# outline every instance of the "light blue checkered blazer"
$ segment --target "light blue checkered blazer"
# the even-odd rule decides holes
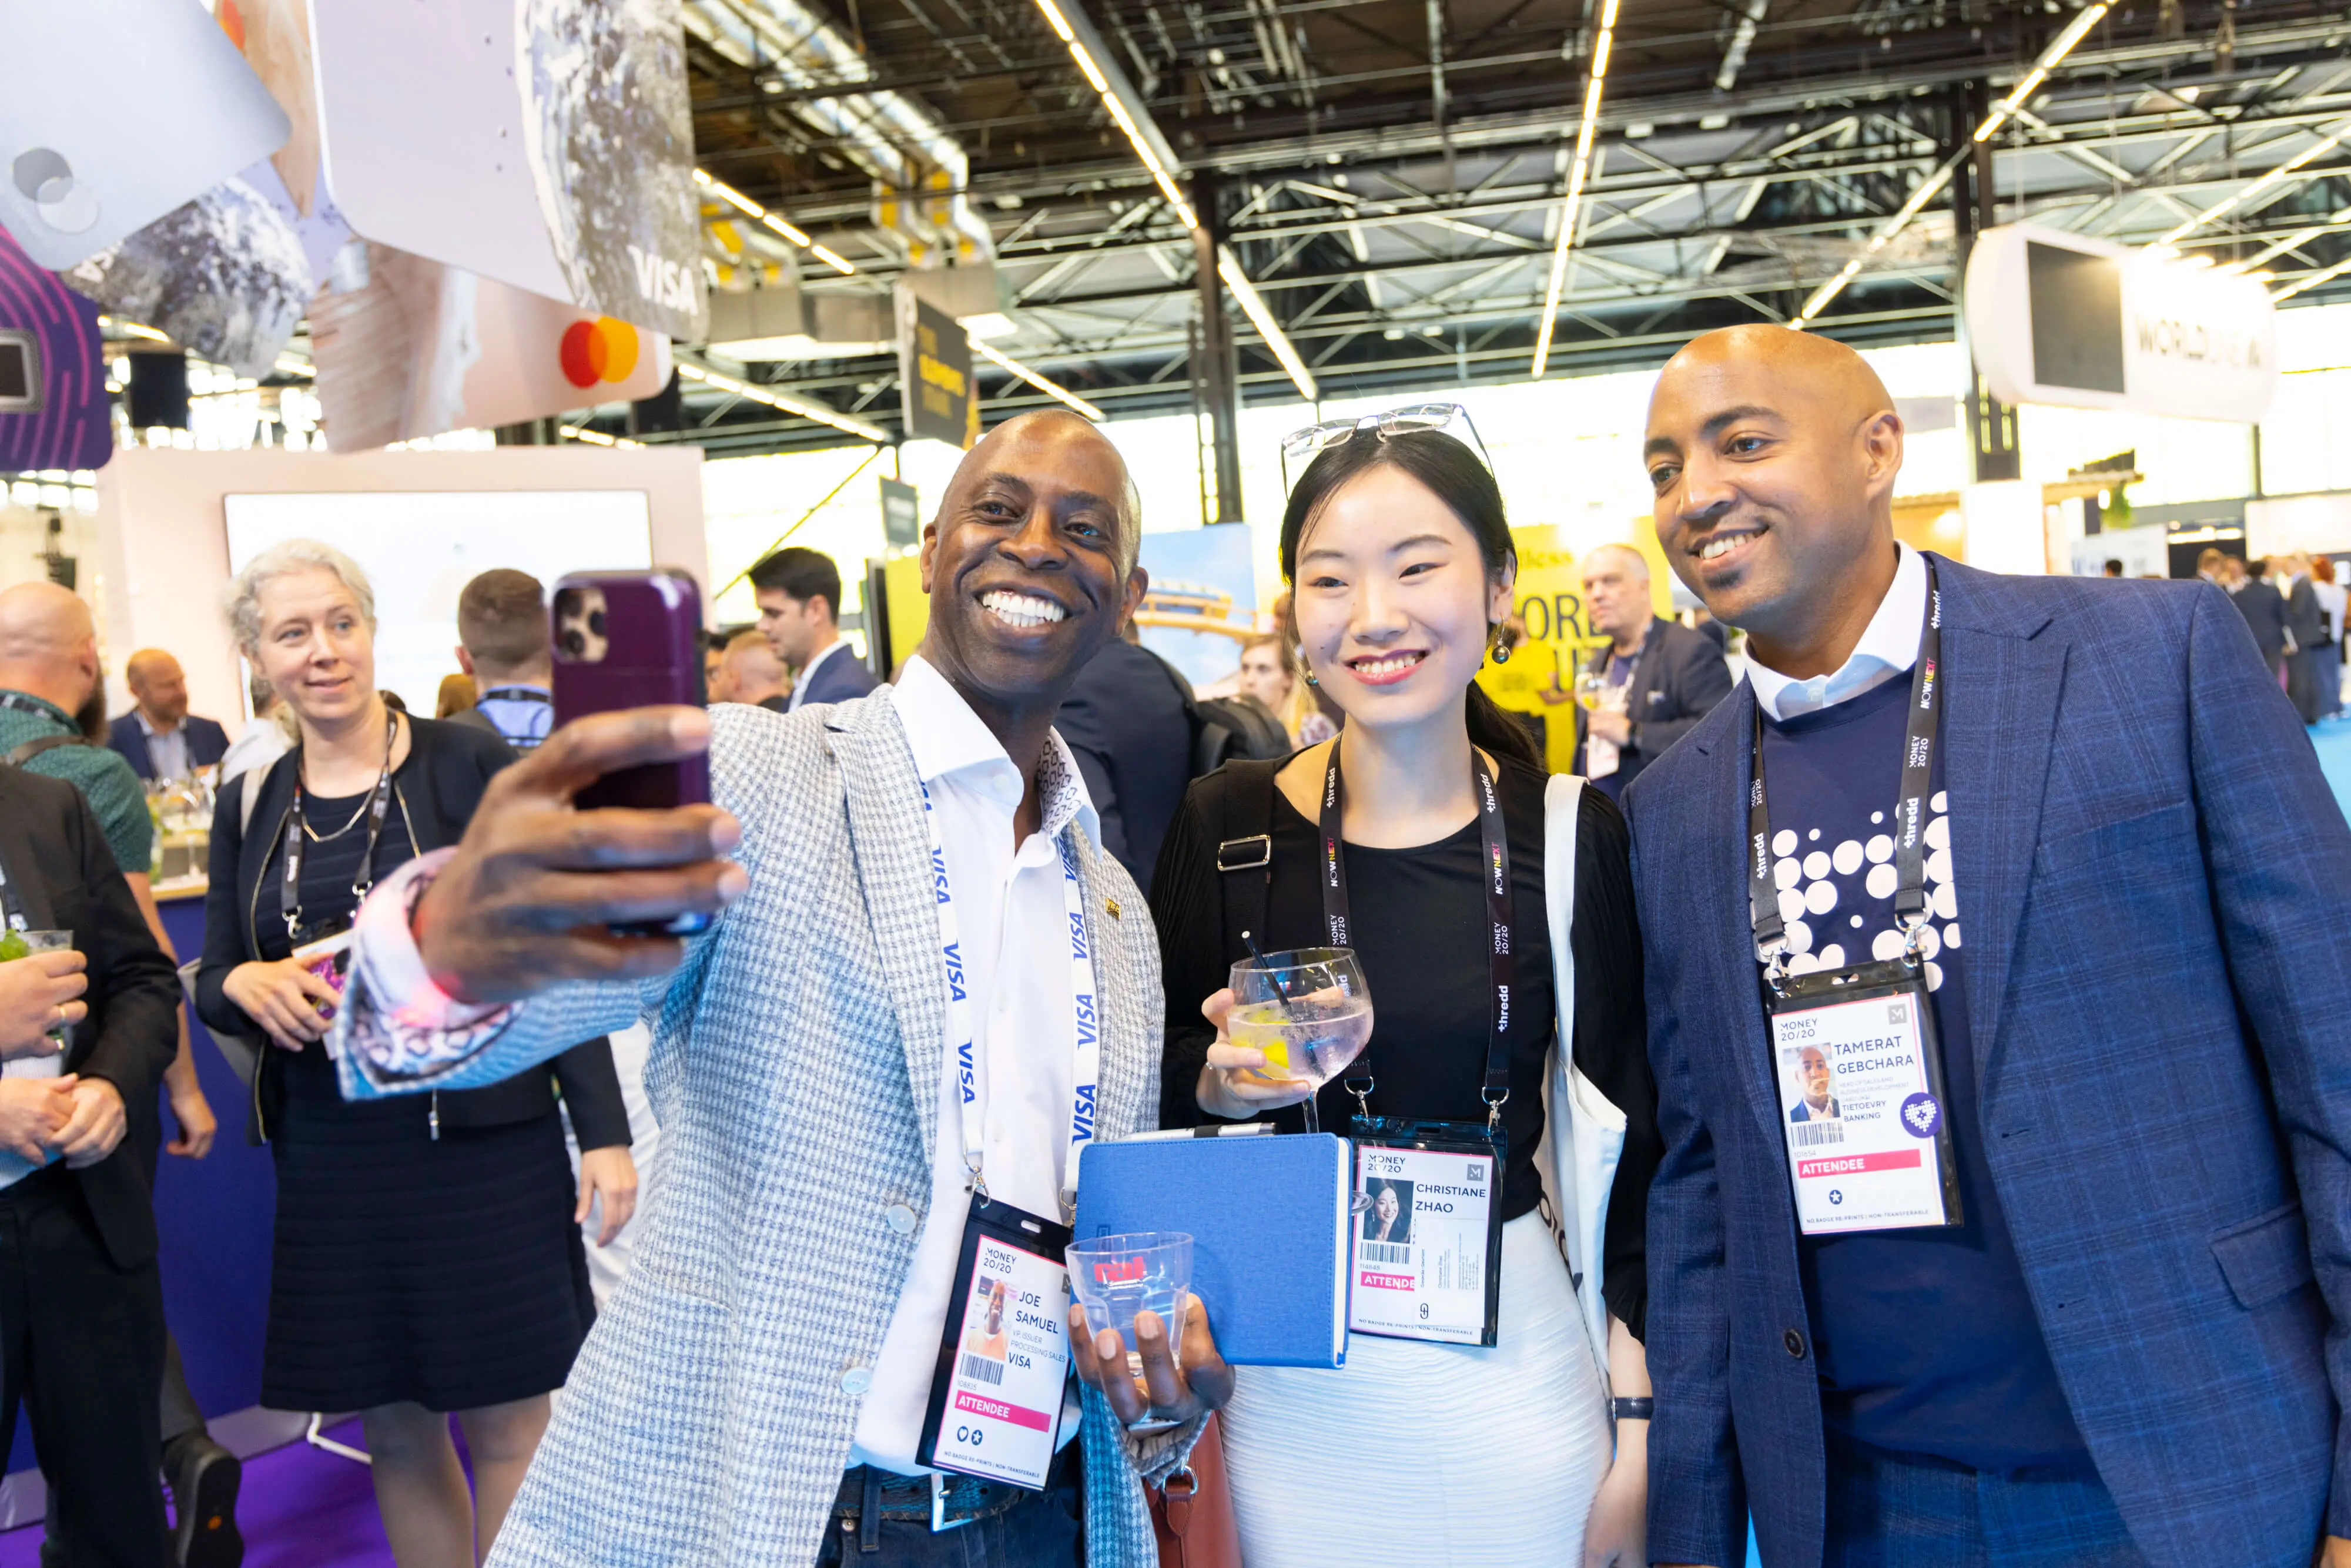
[[[578,984],[548,992],[440,1088],[497,1081],[579,1040],[656,1016],[646,1087],[664,1130],[662,1182],[650,1194],[631,1272],[589,1338],[492,1558],[493,1568],[762,1568],[813,1562],[848,1458],[860,1401],[841,1387],[844,1373],[874,1364],[920,1231],[899,1234],[883,1221],[893,1204],[928,1208],[946,1002],[917,775],[890,687],[860,700],[785,715],[734,705],[714,710],[713,779],[717,801],[739,818],[750,886],[666,985]],[[1156,1122],[1163,1010],[1157,943],[1145,904],[1126,873],[1073,827],[1099,985],[1102,1050],[1096,1135],[1113,1139]],[[1087,1392],[1087,1560],[1099,1568],[1142,1568],[1157,1561],[1144,1500],[1106,1405]]]

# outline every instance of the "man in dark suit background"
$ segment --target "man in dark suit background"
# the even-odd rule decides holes
[[[1186,706],[1190,689],[1180,674],[1136,642],[1137,631],[1130,618],[1120,637],[1102,646],[1081,669],[1056,716],[1054,727],[1071,747],[1099,819],[1102,845],[1122,863],[1148,897],[1160,845],[1192,778],[1193,737]]]
[[[180,993],[172,965],[154,940],[87,802],[72,784],[0,766],[0,871],[5,871],[9,925],[72,930],[88,987],[81,1001],[59,1001],[59,962],[41,954],[0,964],[0,1055],[11,1059],[0,1082],[0,1424],[26,1406],[54,1499],[49,1542],[67,1562],[162,1568],[172,1553],[157,1473],[163,1461],[156,1391],[164,1375],[164,1326],[151,1191],[139,1145],[153,1145],[158,1083],[175,1053]],[[71,1030],[62,1060],[46,1050],[44,1032],[62,1023]]]
[[[1748,638],[1750,679],[1628,793],[1664,1158],[1650,1194],[1648,1359],[1657,1411],[1647,1438],[1652,1560],[1729,1566],[1743,1555],[1749,1509],[1767,1563],[2033,1563],[2351,1568],[2351,1030],[2339,1000],[2351,985],[2351,831],[2241,621],[2204,585],[1995,576],[1897,547],[1890,517],[1903,430],[1883,385],[1851,350],[1813,334],[1742,327],[1697,339],[1660,375],[1646,441],[1660,539],[1677,574]],[[1750,854],[1773,857],[1792,960],[1804,968],[1901,956],[1882,833],[1896,811],[1922,623],[1940,626],[1933,794],[1920,809],[1929,919],[1914,933],[1937,1029],[1963,1224],[1949,1228],[1800,1234],[1750,906]],[[1768,840],[1749,833],[1757,745],[1766,758]]]
[[[2220,580],[2252,633],[2256,646],[2274,678],[2282,673],[2290,643],[2284,599],[2267,580],[2268,564],[2265,560],[2251,567],[2241,558],[2224,556],[2220,566]]]
[[[2292,638],[2293,651],[2286,656],[2285,666],[2288,696],[2305,724],[2315,724],[2321,714],[2318,672],[2320,653],[2328,633],[2325,619],[2314,590],[2308,557],[2296,554],[2281,560],[2282,580],[2277,587],[2283,597],[2287,632]]]
[[[760,612],[758,624],[793,674],[787,712],[810,704],[841,702],[868,694],[878,683],[838,630],[842,580],[836,563],[820,552],[800,547],[789,547],[767,556],[748,572]]]
[[[184,673],[173,655],[160,649],[145,649],[132,654],[125,666],[126,683],[135,702],[132,709],[110,723],[108,746],[127,759],[141,780],[186,779],[197,768],[218,764],[230,745],[224,727],[214,719],[191,716]]]
[[[1590,779],[1614,800],[1631,782],[1729,693],[1732,685],[1721,646],[1711,637],[1654,615],[1649,567],[1639,552],[1623,545],[1605,545],[1589,553],[1583,565],[1586,618],[1593,632],[1610,636],[1605,677],[1624,696],[1623,706],[1577,710],[1579,738],[1573,770]]]

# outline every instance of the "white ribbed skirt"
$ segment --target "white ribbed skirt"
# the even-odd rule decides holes
[[[1498,1345],[1487,1349],[1352,1334],[1344,1369],[1238,1368],[1235,1396],[1219,1421],[1246,1568],[1323,1568],[1329,1564],[1444,1565],[1447,1568],[1580,1568],[1586,1513],[1612,1454],[1602,1383],[1556,1240],[1537,1213],[1505,1224]]]

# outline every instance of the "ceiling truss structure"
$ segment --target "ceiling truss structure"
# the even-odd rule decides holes
[[[1529,375],[1597,5],[1585,0],[1090,0],[1085,9],[1131,79],[1327,399],[1520,379]],[[1695,332],[1738,321],[1788,322],[1968,133],[1964,87],[2004,95],[2077,8],[2065,0],[1650,0],[1623,7],[1584,209],[1556,325],[1551,375],[1655,364]],[[2351,14],[2301,0],[2137,0],[2108,14],[1994,139],[1996,214],[2137,246],[2229,205],[2175,241],[2184,250],[2267,272],[2280,289],[2351,259],[2351,144],[2320,143],[2351,126]],[[988,222],[1006,307],[1020,330],[997,346],[1114,415],[1189,411],[1189,344],[1197,303],[1193,242],[1029,0],[801,0],[865,51],[859,90],[896,92],[933,114],[968,158],[967,203]],[[877,226],[872,183],[815,85],[697,47],[693,53],[699,162],[852,259],[856,277],[808,267],[806,293],[885,287],[917,259],[903,235]],[[1948,337],[1957,294],[1949,202],[1939,197],[1852,281],[1813,328],[1861,344]],[[765,363],[747,374],[893,429],[898,401],[894,359]],[[689,385],[683,438],[729,453],[837,444],[841,434]],[[1242,396],[1292,399],[1290,380],[1242,321]],[[987,371],[988,412],[1045,404],[1043,393]],[[2301,296],[2351,298],[2348,275]],[[692,0],[747,12],[766,0]],[[2314,147],[2308,162],[2245,193]]]

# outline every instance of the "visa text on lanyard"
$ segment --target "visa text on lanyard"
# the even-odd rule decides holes
[[[1068,1149],[1059,1184],[1064,1219],[1073,1214],[1082,1146],[1093,1140],[1101,1048],[1095,974],[1086,932],[1081,888],[1071,829],[1066,826],[1055,842],[1062,872],[1061,883],[1069,945],[1074,1067],[1072,1099],[1068,1120]],[[975,1108],[981,1091],[977,1068],[978,1035],[974,1022],[966,953],[936,807],[927,782],[922,784],[925,821],[930,840],[931,867],[941,955],[948,987],[949,1024],[956,1080],[963,1157],[975,1191],[985,1196],[983,1111]]]

